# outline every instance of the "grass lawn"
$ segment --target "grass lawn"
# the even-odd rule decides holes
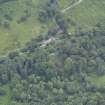
[[[3,96],[0,96],[0,105],[10,105],[11,97],[11,93],[10,89],[8,85],[3,86],[1,87],[0,85],[0,90],[6,91],[4,92],[7,93]]]
[[[8,2],[0,5],[0,55],[3,55],[12,50],[16,48],[24,46],[24,44],[30,40],[31,39],[39,35],[40,35],[41,32],[46,32],[48,28],[43,24],[41,24],[38,20],[38,11],[40,10],[40,6],[38,5],[42,5],[40,1],[38,0],[32,0],[32,2],[31,2],[28,0],[18,0],[16,1]],[[9,29],[5,28],[2,24],[6,21],[7,21],[5,17],[3,16],[8,15],[13,19],[10,21],[9,22],[9,27],[10,27]],[[25,11],[28,11],[30,15],[27,19],[27,20],[20,23],[18,23],[18,22],[20,18],[25,16]],[[44,2],[43,3],[44,5]]]
[[[72,3],[75,1],[79,1],[77,0],[60,0],[59,4],[61,9],[64,9],[69,6],[73,4]]]
[[[65,13],[69,18],[71,18],[77,23],[82,26],[83,24],[83,26],[87,26],[88,28],[92,27],[99,22],[104,19],[105,19],[105,0],[83,0],[83,2],[82,2],[76,7],[69,10]],[[64,0],[67,1],[71,1],[69,0]]]
[[[90,82],[91,80],[92,84],[95,84],[97,86],[105,86],[105,75],[103,76],[99,76],[93,75],[90,77]]]

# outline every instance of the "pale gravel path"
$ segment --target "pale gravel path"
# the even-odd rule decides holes
[[[64,13],[71,9],[72,8],[73,8],[77,6],[82,2],[84,1],[82,0],[80,0],[78,1],[66,8],[61,11],[63,13]]]

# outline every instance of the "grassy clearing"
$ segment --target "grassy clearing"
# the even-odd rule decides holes
[[[93,75],[90,77],[90,81],[94,84],[98,86],[105,86],[105,76],[99,76]]]
[[[82,26],[82,25],[90,27],[92,27],[97,23],[104,19],[105,17],[105,12],[104,14],[105,10],[105,1],[103,0],[83,0],[83,2],[82,2],[77,6],[75,8],[71,9],[65,13],[69,16],[67,17],[69,17],[73,19],[74,21]]]
[[[11,92],[9,86],[7,85],[0,87],[0,90],[2,90],[6,92],[6,95],[2,96],[0,96],[0,105],[10,105],[11,96]]]
[[[61,9],[64,9],[71,5],[72,5],[73,2],[78,0],[60,0],[59,4]]]
[[[46,32],[48,28],[42,24],[38,21],[38,11],[40,10],[40,6],[42,2],[41,2],[38,0],[32,0],[32,2],[31,2],[28,0],[18,0],[16,1],[5,3],[1,5],[0,6],[0,24],[1,22],[0,27],[0,55],[3,55],[9,51],[10,51],[18,47],[21,47],[22,46],[32,38],[37,36],[40,35],[41,31]],[[9,27],[10,27],[9,29],[5,28],[2,24],[6,21],[7,21],[5,17],[3,16],[8,15],[13,19],[10,21],[9,22]],[[30,16],[24,21],[20,23],[18,23],[19,19],[20,19],[25,16],[25,11],[28,11]],[[43,3],[44,5],[44,2]]]

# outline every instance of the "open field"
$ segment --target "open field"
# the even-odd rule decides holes
[[[39,3],[40,4],[39,0],[36,0],[34,3],[34,0],[32,2],[28,2],[28,0],[16,0],[18,1],[13,1],[2,4],[0,4],[0,55],[2,55],[9,51],[18,47],[20,47],[22,46],[28,41],[32,38],[37,36],[38,35],[43,31],[43,32],[47,30],[46,26],[41,24],[40,23],[38,20],[38,15],[37,11],[38,12],[40,8],[38,8]],[[26,17],[24,16],[29,15]]]
[[[7,52],[20,47],[24,46],[24,44],[34,37],[38,36],[41,33],[47,32],[48,28],[53,24],[51,23],[46,24],[48,25],[42,24],[38,21],[38,13],[44,4],[48,0],[45,0],[42,2],[38,0],[31,0],[30,2],[27,0],[17,0],[15,1],[11,1],[6,3],[0,4],[0,40],[1,38],[0,45],[0,55],[3,55],[7,53]],[[87,29],[91,29],[96,24],[105,18],[105,13],[104,15],[105,7],[105,1],[103,0],[83,0],[80,4],[69,10],[64,13],[65,17],[65,18],[69,18],[74,22],[79,25],[79,26],[84,27]],[[59,5],[60,3],[60,9],[62,10],[72,5],[74,4],[72,3],[78,2],[78,0],[72,1],[74,0],[60,0]],[[75,27],[71,27],[70,31],[76,30],[75,29]],[[28,16],[25,18],[26,14]]]
[[[10,103],[11,98],[11,94],[10,89],[8,85],[3,86],[1,87],[0,85],[0,90],[6,91],[4,92],[7,93],[3,96],[0,96],[0,105],[9,105]]]
[[[74,8],[73,8],[69,10],[65,13],[66,15],[67,16],[71,18],[73,18],[71,19],[77,23],[82,26],[82,25],[90,27],[92,27],[96,24],[100,22],[101,20],[105,19],[105,1],[103,0],[98,1],[100,0],[83,0],[79,5]]]

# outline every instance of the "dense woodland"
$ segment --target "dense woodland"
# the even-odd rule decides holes
[[[10,89],[11,93],[11,101],[9,105],[105,105],[105,85],[97,85],[92,79],[93,76],[97,77],[101,78],[101,77],[105,76],[105,24],[103,20],[96,24],[92,30],[86,31],[82,30],[82,27],[77,27],[75,33],[71,33],[67,30],[70,26],[67,22],[71,20],[66,19],[60,11],[58,5],[57,0],[49,0],[44,9],[44,11],[39,11],[39,20],[42,24],[46,24],[49,21],[55,21],[56,25],[53,29],[49,29],[47,33],[43,34],[36,38],[34,38],[29,42],[27,43],[25,47],[20,49],[20,51],[14,51],[9,53],[7,57],[0,57],[0,86],[8,85]],[[47,40],[52,37],[56,38],[45,46],[40,46],[43,44],[42,42]],[[6,92],[0,90],[0,96],[5,95]],[[102,81],[97,81],[100,82]]]

